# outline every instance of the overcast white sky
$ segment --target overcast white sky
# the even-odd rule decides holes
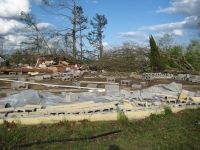
[[[149,35],[153,35],[156,40],[158,40],[166,33],[170,34],[174,39],[177,44],[187,45],[191,39],[198,39],[198,31],[196,28],[199,21],[200,23],[200,0],[129,0],[77,0],[77,5],[82,6],[85,14],[90,20],[96,13],[107,16],[108,23],[104,31],[105,37],[103,41],[105,45],[120,45],[124,41],[131,40],[143,46],[148,44]],[[27,13],[35,14],[38,19],[39,26],[48,26],[52,25],[58,29],[63,22],[62,18],[50,15],[43,11],[40,7],[42,0],[0,0],[0,36],[6,37],[5,50],[7,45],[13,47],[20,44],[20,42],[25,40],[26,38],[23,33],[25,25],[19,21],[20,12],[23,11]],[[90,29],[84,32],[89,32],[91,28]],[[71,24],[64,24],[69,26]]]

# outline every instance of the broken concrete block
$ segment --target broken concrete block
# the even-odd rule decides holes
[[[42,81],[43,80],[43,76],[35,76],[35,80],[38,81]]]
[[[40,112],[29,112],[28,115],[30,117],[41,117],[49,114],[46,113]]]
[[[130,76],[128,77],[133,78],[136,73],[137,72],[131,72]]]
[[[191,100],[195,102],[200,102],[200,97],[190,97]]]
[[[107,82],[115,82],[115,77],[107,77]]]
[[[82,109],[76,108],[74,109],[70,109],[66,110],[66,113],[69,114],[77,114],[84,113],[84,110]]]
[[[9,72],[9,75],[16,75],[16,72]]]
[[[135,75],[137,74],[133,75],[133,78],[137,79],[141,79],[141,76],[139,75]]]
[[[40,105],[32,105],[28,104],[23,107],[25,108],[32,108],[41,109],[43,107]]]
[[[99,77],[100,78],[104,78],[106,77],[100,74]],[[108,82],[108,81],[107,80],[107,82]]]
[[[25,108],[23,107],[17,107],[13,110],[16,112],[25,112]]]
[[[55,71],[52,75],[53,79],[55,77],[60,77],[60,73],[56,72]]]
[[[181,100],[187,99],[189,91],[185,90],[182,90],[179,96],[179,99],[183,99]]]
[[[197,91],[195,96],[198,97],[200,97],[200,91]]]
[[[181,108],[187,105],[182,103],[180,104],[173,104],[172,107],[177,108]]]
[[[101,111],[106,111],[117,110],[117,106],[114,104],[110,104],[106,103],[105,105],[99,106],[98,106]]]
[[[197,79],[192,79],[191,81],[195,83],[197,82]]]
[[[85,108],[83,109],[84,113],[87,113],[85,114],[90,113],[88,114],[98,112],[100,111],[100,108],[98,107],[91,107],[89,108]]]
[[[28,117],[28,113],[24,112],[20,112],[16,113],[10,113],[6,116],[9,118],[19,118]]]
[[[142,88],[142,85],[136,84],[132,84],[132,88]]]
[[[18,81],[26,82],[27,79],[22,77],[18,78]]]
[[[200,75],[197,75],[196,78],[198,80],[200,80]]]
[[[167,95],[163,95],[163,99],[167,100],[174,99],[178,99],[178,96],[173,95],[169,95],[165,94]],[[162,96],[161,95],[161,97],[162,97]]]
[[[131,80],[121,80],[121,85],[131,85]]]
[[[133,111],[134,109],[135,108],[131,105],[118,105],[119,112],[120,111]]]
[[[177,100],[175,99],[167,99],[163,100],[163,102],[170,103],[175,103],[176,105]]]
[[[51,79],[51,75],[43,75],[43,79]]]
[[[79,82],[74,82],[73,81],[72,86],[76,86],[80,87],[81,85],[81,83]]]
[[[14,108],[12,107],[8,107],[10,108],[0,108],[0,113],[7,113],[14,112]]]
[[[88,84],[87,87],[92,88],[97,88],[97,84]]]
[[[154,79],[153,76],[143,76],[143,79],[146,80],[153,80]]]
[[[154,95],[152,93],[148,92],[141,92],[141,98],[144,100],[152,100]]]
[[[187,76],[186,74],[178,74],[178,79],[183,80],[185,80]]]
[[[71,81],[71,76],[65,76],[60,79],[63,81]]]
[[[71,102],[78,101],[78,93],[67,93],[66,96],[66,100],[67,102]]]
[[[142,87],[147,87],[148,86],[148,82],[140,82],[140,85],[142,85]]]
[[[105,91],[119,91],[119,85],[105,85]]]
[[[63,105],[59,105],[57,106],[47,106],[46,109],[51,109],[64,108],[66,106]],[[71,104],[67,105],[67,106],[71,107],[72,104]]]
[[[80,73],[74,73],[73,76],[73,78],[78,79],[80,77]]]
[[[28,89],[28,84],[27,84],[20,82],[12,82],[11,85],[11,89],[18,90],[21,88],[22,89]]]
[[[5,113],[0,113],[0,119],[4,119],[5,115]]]
[[[25,110],[25,112],[32,112],[36,111],[36,108],[26,107]]]

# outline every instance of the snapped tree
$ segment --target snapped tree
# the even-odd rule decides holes
[[[59,31],[58,35],[60,35],[64,37],[65,41],[67,41],[66,45],[70,44],[70,39],[72,43],[72,52],[74,63],[76,63],[77,51],[77,34],[76,36],[77,31],[83,30],[84,28],[83,21],[82,19],[80,23],[80,19],[79,17],[82,15],[83,11],[81,7],[77,7],[76,2],[76,0],[58,0],[49,2],[48,0],[43,0],[43,9],[48,12],[54,15],[60,16],[65,19],[63,20],[68,20],[71,22],[72,26],[73,27],[66,27],[65,25],[64,29],[59,30],[58,33]],[[77,24],[79,24],[79,26],[77,29]],[[76,21],[78,21],[79,19],[79,22]],[[80,27],[81,24],[81,29]],[[68,12],[69,10],[69,14]]]
[[[83,13],[84,13],[82,8],[81,6],[77,6],[76,9],[77,13],[76,11],[77,15],[77,23],[79,32],[80,46],[80,53],[81,63],[83,60],[83,41],[82,41],[85,36],[83,34],[82,36],[82,31],[86,29],[87,29],[87,25],[86,24],[88,23],[88,19],[86,16],[85,17]]]
[[[108,23],[106,18],[105,15],[100,15],[97,13],[93,19],[94,20],[90,20],[90,24],[92,25],[93,29],[92,31],[88,33],[88,37],[87,37],[89,41],[89,43],[95,47],[99,52],[99,57],[101,60],[103,53],[103,43],[102,41],[105,36],[104,34],[103,36],[103,28],[105,28],[105,25]]]

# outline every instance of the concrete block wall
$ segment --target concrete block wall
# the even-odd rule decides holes
[[[14,72],[9,72],[9,75],[16,75],[18,73]]]
[[[200,83],[200,75],[196,75],[186,74],[178,74],[177,79],[182,80],[184,80],[196,83]]]

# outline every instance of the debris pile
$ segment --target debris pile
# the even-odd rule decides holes
[[[89,90],[88,92],[70,93],[62,92],[59,96],[49,92],[38,92],[34,90],[25,90],[19,93],[14,93],[5,98],[0,99],[0,119],[11,118],[35,118],[39,117],[62,116],[93,115],[100,114],[116,114],[120,111],[127,112],[145,112],[151,110],[161,110],[165,105],[172,108],[184,108],[192,106],[200,106],[200,91],[196,92],[189,91],[182,89],[182,84],[173,82],[169,84],[163,84],[155,85],[145,89],[141,90],[137,90],[132,92],[122,89],[120,89],[118,84],[105,85],[105,89],[97,90],[99,89]],[[89,85],[93,87],[95,85]]]

